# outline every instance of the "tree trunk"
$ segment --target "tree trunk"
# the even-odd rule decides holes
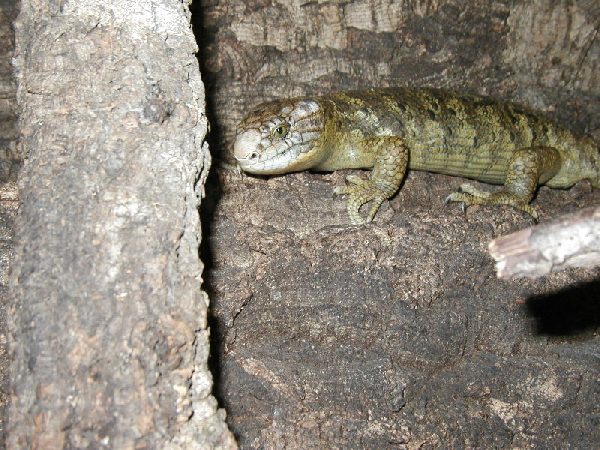
[[[12,68],[12,59],[14,55],[14,40],[13,23],[17,15],[19,3],[17,0],[1,0],[0,5],[0,139],[0,449],[5,449],[5,441],[4,436],[7,408],[9,401],[9,381],[10,361],[8,355],[6,315],[7,311],[10,262],[13,253],[14,241],[14,222],[18,207],[18,191],[15,183],[18,171],[24,161],[21,152],[22,147],[18,145],[17,113],[16,98],[16,85]]]
[[[52,449],[61,448],[159,448],[170,449],[235,448],[235,444],[211,393],[212,379],[208,369],[207,295],[201,289],[203,267],[199,257],[200,224],[198,210],[210,159],[205,139],[207,129],[203,87],[194,53],[198,49],[189,28],[188,6],[177,0],[144,0],[136,2],[36,1],[24,0],[16,26],[16,67],[22,143],[28,156],[19,181],[22,203],[17,224],[17,246],[11,281],[10,332],[13,363],[8,448]]]
[[[22,149],[17,146],[18,132],[16,125],[16,105],[15,96],[16,90],[11,61],[14,50],[14,36],[12,25],[16,15],[19,1],[13,0],[2,0],[0,4],[0,181],[15,180],[23,159]]]

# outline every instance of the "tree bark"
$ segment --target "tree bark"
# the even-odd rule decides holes
[[[16,125],[16,103],[15,98],[16,90],[11,61],[14,50],[14,36],[12,25],[16,15],[19,1],[13,0],[0,0],[0,181],[15,180],[23,159],[22,149],[17,145],[18,137],[18,131]]]
[[[61,2],[24,0],[16,26],[16,67],[22,143],[28,157],[19,181],[22,203],[17,224],[17,246],[11,281],[10,345],[13,361],[7,447],[36,449],[65,448],[174,449],[235,448],[234,440],[224,424],[224,414],[211,394],[212,379],[208,369],[207,295],[201,289],[203,266],[199,258],[200,224],[198,210],[210,159],[205,139],[207,129],[203,87],[194,53],[198,49],[189,28],[189,11],[183,2],[172,0],[144,0],[135,2],[74,0]]]
[[[18,191],[15,183],[18,171],[22,165],[23,159],[18,141],[16,94],[16,85],[12,68],[12,59],[14,55],[14,38],[13,23],[17,15],[19,3],[17,0],[0,0],[0,450],[5,448],[5,430],[6,412],[10,397],[8,385],[10,362],[8,355],[6,314],[7,310],[10,261],[13,253],[14,239],[14,221],[18,207]]]
[[[503,278],[524,276],[533,278],[545,275],[553,271],[563,270],[570,267],[579,267],[592,268],[600,265],[600,207],[582,210],[542,224],[538,226],[524,229],[514,233],[494,239],[489,245],[490,254],[496,260],[498,277]]]

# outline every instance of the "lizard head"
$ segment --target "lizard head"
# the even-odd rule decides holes
[[[255,107],[251,113],[240,123],[234,145],[234,156],[242,170],[250,173],[261,174],[278,174],[308,169],[318,163],[323,157],[319,156],[324,125],[323,113],[320,106],[317,102],[307,99],[292,99],[275,101],[261,104]]]

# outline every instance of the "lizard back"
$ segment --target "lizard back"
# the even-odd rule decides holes
[[[502,102],[486,97],[428,88],[381,88],[328,95],[315,99],[323,109],[325,120],[323,132],[329,142],[343,153],[332,152],[334,156],[314,169],[330,170],[349,167],[343,156],[354,143],[371,137],[389,135],[402,137],[410,150],[408,168],[471,178],[494,184],[504,183],[511,155],[520,148],[535,146],[555,147],[562,157],[562,169],[546,184],[552,187],[568,187],[587,177],[598,188],[598,145],[590,138],[577,135],[551,119],[514,104]]]

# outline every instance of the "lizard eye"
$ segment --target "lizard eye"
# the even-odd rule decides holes
[[[272,130],[272,135],[275,137],[279,138],[283,138],[287,135],[288,131],[288,127],[285,125],[280,125],[278,126]]]

